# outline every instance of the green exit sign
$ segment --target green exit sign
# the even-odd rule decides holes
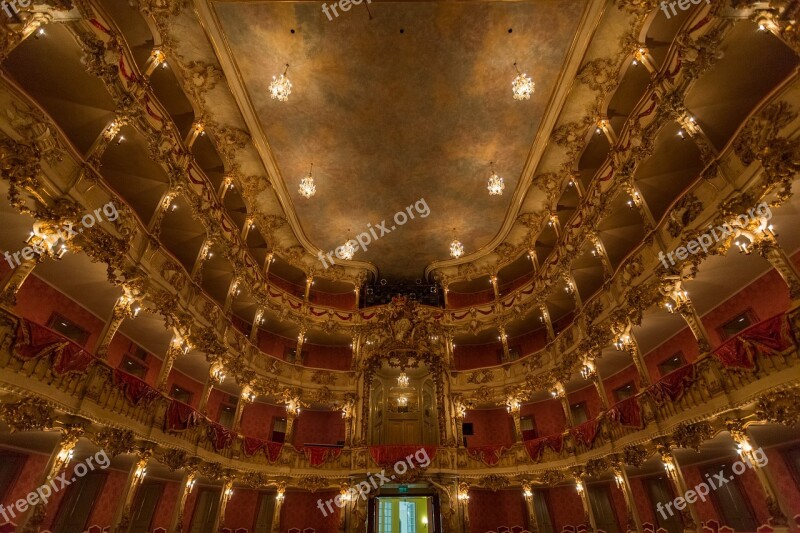
[[[408,493],[409,488],[408,487],[407,485],[400,485],[398,490],[399,490],[400,493]]]

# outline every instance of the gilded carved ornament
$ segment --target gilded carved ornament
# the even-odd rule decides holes
[[[29,397],[14,403],[7,403],[0,406],[0,418],[9,425],[12,432],[19,431],[38,431],[52,429],[54,422],[54,411],[48,403],[40,399],[33,397]]]
[[[758,400],[756,415],[759,420],[780,424],[789,427],[794,427],[800,424],[800,390],[796,389],[790,389],[788,390],[775,392],[762,395]]]

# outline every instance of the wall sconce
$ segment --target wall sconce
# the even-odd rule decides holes
[[[466,483],[462,483],[458,489],[458,495],[457,497],[459,501],[466,503],[470,499],[469,492],[469,487]]]
[[[226,376],[222,364],[216,363],[212,366],[210,375],[214,381],[221,385],[224,381]]]
[[[580,479],[576,479],[576,490],[579,494],[579,495],[583,496],[585,488],[584,487],[583,483]]]
[[[520,411],[521,405],[519,401],[515,398],[509,398],[506,402],[507,411],[510,413],[517,413]]]
[[[299,416],[301,409],[301,407],[298,400],[292,398],[286,405],[286,409],[287,413],[291,416]]]
[[[615,472],[615,482],[618,489],[623,489],[624,487],[624,479],[621,473],[617,472]]]
[[[233,493],[233,489],[232,488],[228,488],[225,492],[225,496],[228,498],[232,497]]]
[[[196,481],[195,477],[190,477],[187,481],[186,485],[187,493],[187,494],[191,494],[195,485]]]
[[[586,360],[581,370],[581,375],[585,380],[594,379],[597,375],[596,369],[592,361]]]
[[[136,470],[134,473],[134,483],[139,483],[143,480],[146,475],[146,466],[145,464],[142,464],[138,465]]]
[[[276,500],[278,503],[282,503],[284,501],[285,497],[285,491],[281,489],[279,489],[276,495]]]
[[[241,393],[242,400],[248,403],[252,403],[255,399],[256,395],[249,385],[245,385],[242,390],[242,395]]]

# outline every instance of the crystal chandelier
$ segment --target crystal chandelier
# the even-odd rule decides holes
[[[464,252],[464,248],[462,244],[456,237],[455,232],[455,227],[453,233],[453,240],[450,245],[450,255],[454,258],[458,258],[462,256]]]
[[[517,77],[513,80],[512,85],[513,98],[516,100],[528,100],[535,90],[535,83],[524,73],[520,73],[516,63],[513,64],[517,72]]]
[[[505,188],[505,186],[503,178],[497,175],[493,168],[493,163],[491,163],[491,175],[489,179],[487,187],[490,195],[502,195]]]
[[[402,387],[406,387],[408,386],[410,381],[409,378],[405,372],[401,372],[401,373],[397,379],[398,385]]]
[[[348,240],[342,245],[340,253],[341,257],[346,260],[351,260],[353,257],[356,250],[352,240]],[[350,230],[348,228],[348,235]]]
[[[316,189],[312,175],[313,165],[312,163],[308,176],[305,177],[300,181],[298,193],[308,199],[315,195]]]
[[[272,99],[276,99],[280,101],[287,101],[288,97],[291,93],[292,85],[290,81],[286,76],[286,72],[288,71],[289,64],[286,64],[284,72],[278,79],[274,75],[270,84],[269,89]]]

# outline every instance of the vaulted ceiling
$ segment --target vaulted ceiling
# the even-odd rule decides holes
[[[513,197],[587,5],[587,0],[541,0],[524,2],[373,2],[356,6],[329,21],[318,2],[213,2],[215,25],[225,44],[217,49],[229,83],[241,84],[239,106],[255,121],[250,133],[264,141],[261,157],[274,161],[288,196],[286,208],[295,210],[304,233],[314,245],[326,252],[385,220],[389,232],[355,257],[376,264],[382,277],[419,279],[428,263],[447,258],[453,227],[469,253],[486,246],[499,231],[511,206]],[[536,82],[536,91],[530,101],[513,100],[511,88],[515,60]],[[293,91],[287,103],[271,99],[266,87],[288,62]],[[507,185],[504,196],[490,196],[486,187],[492,161]],[[313,162],[317,193],[309,200],[298,194],[298,184]],[[416,217],[400,227],[392,217],[423,198],[431,214],[423,219],[424,206],[410,210]]]

